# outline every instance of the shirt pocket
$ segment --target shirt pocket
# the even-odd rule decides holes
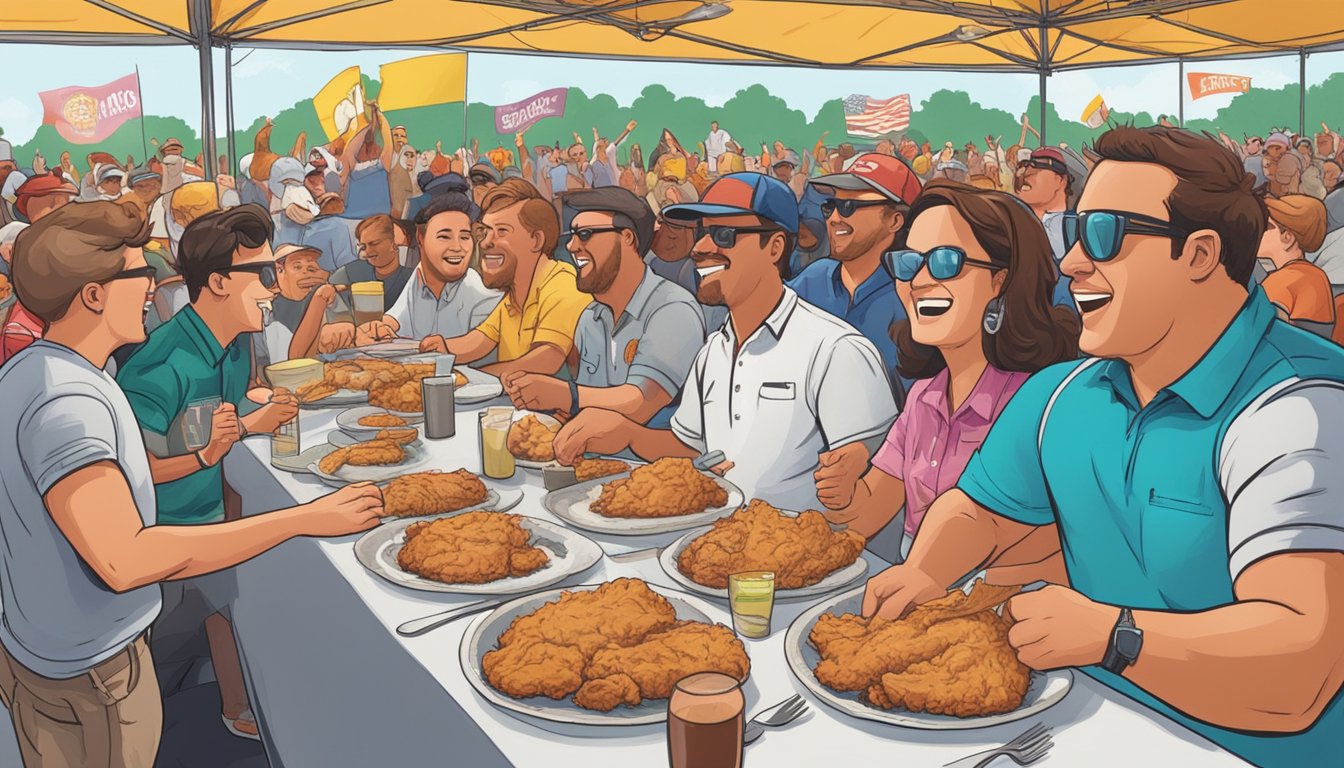
[[[768,401],[792,401],[796,398],[795,389],[795,384],[792,382],[765,382],[760,385],[759,392],[760,399]]]
[[[1148,496],[1148,506],[1156,511],[1167,510],[1205,516],[1212,516],[1215,510],[1198,497],[1155,488],[1150,488]]]

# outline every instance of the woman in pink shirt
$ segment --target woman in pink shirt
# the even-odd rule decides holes
[[[905,249],[886,254],[884,260],[908,316],[893,327],[902,375],[916,379],[904,407],[865,474],[862,458],[843,449],[823,455],[816,476],[818,495],[829,519],[871,538],[890,522],[905,504],[903,558],[927,510],[937,496],[954,487],[969,459],[988,434],[994,420],[1030,373],[1078,355],[1079,322],[1066,308],[1050,306],[1057,274],[1046,232],[1024,204],[1007,194],[937,179],[926,185],[910,211]]]

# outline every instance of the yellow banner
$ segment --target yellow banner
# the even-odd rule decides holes
[[[455,53],[423,56],[384,64],[380,68],[381,87],[377,101],[380,109],[386,112],[417,107],[466,101],[466,83],[467,53]]]
[[[367,122],[365,111],[360,68],[356,66],[347,69],[338,74],[313,97],[313,105],[318,119],[329,141],[363,127]]]

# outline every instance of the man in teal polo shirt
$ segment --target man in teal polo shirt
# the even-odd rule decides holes
[[[182,238],[178,259],[191,304],[151,333],[145,345],[133,353],[116,377],[135,413],[145,439],[156,491],[159,524],[190,525],[224,521],[224,481],[220,464],[234,442],[247,435],[271,432],[297,415],[297,402],[290,396],[263,390],[248,393],[251,370],[248,335],[263,329],[261,304],[270,302],[276,279],[270,218],[260,206],[248,205],[205,215],[188,226]],[[226,573],[165,585],[164,618],[185,603],[186,594],[200,595],[210,614],[205,620],[226,720],[235,733],[255,738],[256,728],[249,712],[230,627],[223,615],[232,599],[231,574]],[[195,617],[177,616],[175,621],[189,631]]]
[[[1091,358],[1048,368],[1028,380],[1004,411],[957,486],[934,504],[906,564],[889,569],[869,582],[863,612],[891,617],[935,597],[1040,526],[1055,527],[1062,546],[1032,578],[1063,568],[1056,585],[1018,596],[1009,602],[1010,640],[1022,662],[1038,670],[1074,666],[1260,766],[1316,766],[1339,762],[1344,714],[1344,430],[1344,349],[1281,322],[1260,289],[1247,290],[1266,216],[1238,159],[1213,141],[1178,129],[1120,127],[1100,137],[1095,148],[1101,158],[1066,229],[1071,248],[1061,264],[1084,322],[1080,345]]]

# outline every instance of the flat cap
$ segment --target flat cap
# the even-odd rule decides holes
[[[566,194],[564,198],[564,204],[576,212],[595,211],[622,215],[631,220],[635,227],[637,242],[641,255],[647,251],[653,239],[655,217],[645,201],[631,192],[621,187],[600,187],[592,189],[581,190]]]

